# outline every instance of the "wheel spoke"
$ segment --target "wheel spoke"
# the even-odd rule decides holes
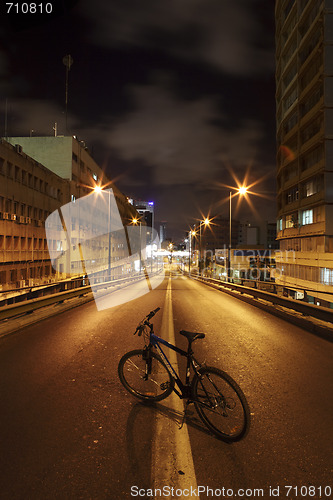
[[[152,352],[148,355],[151,356],[149,360],[143,356],[144,351],[138,350],[126,354],[119,362],[118,372],[121,381],[126,389],[132,394],[142,399],[155,401],[163,399],[169,395],[173,389],[173,380],[166,367],[158,355]],[[150,367],[149,373],[147,373],[147,362]]]
[[[228,441],[234,441],[239,439],[245,435],[249,425],[249,409],[244,395],[236,383],[226,374],[220,370],[213,368],[203,368],[201,371],[201,376],[194,379],[192,388],[195,401],[195,406],[200,417],[206,425],[216,435]]]

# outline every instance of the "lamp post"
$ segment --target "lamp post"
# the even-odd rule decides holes
[[[141,239],[141,219],[139,218],[134,217],[133,219],[132,217],[132,224],[136,225],[139,224],[140,230],[140,236],[139,255],[139,259],[140,263],[139,264],[140,266],[139,271],[141,275],[142,266],[142,262],[141,247],[142,246]]]
[[[232,191],[229,191],[229,239],[228,258],[227,277],[227,281],[231,281],[231,256],[232,234],[232,196],[235,196],[237,194],[241,196],[245,195],[247,192],[248,188],[244,186],[242,186],[236,189],[236,194],[232,195]]]
[[[109,190],[106,190],[106,191],[108,195],[108,243],[108,278],[111,282],[112,277],[111,274],[111,258],[112,254],[111,243],[112,243],[111,236],[111,194]],[[104,191],[105,191],[101,186],[97,185],[94,188],[94,192],[98,194],[100,194]]]
[[[189,232],[189,276],[190,274],[191,263],[192,247],[192,237],[196,235],[196,233],[195,231],[191,229]]]
[[[207,217],[202,221],[200,221],[199,226],[199,271],[200,277],[202,274],[201,264],[202,248],[201,232],[201,228],[204,224],[205,227],[209,226],[210,222],[210,221]]]

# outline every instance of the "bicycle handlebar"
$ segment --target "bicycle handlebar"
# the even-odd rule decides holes
[[[147,318],[148,322],[160,309],[160,307],[157,307],[157,308],[149,313],[146,318]]]
[[[134,333],[134,336],[137,332],[139,337],[140,336],[141,336],[145,327],[145,326],[149,325],[149,322],[152,317],[160,310],[160,307],[157,307],[157,308],[149,313],[140,323],[137,327]]]

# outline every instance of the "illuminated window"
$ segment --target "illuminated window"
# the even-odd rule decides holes
[[[325,285],[333,285],[333,269],[327,268],[321,268],[320,271],[320,282]]]
[[[302,217],[302,221],[303,225],[312,224],[313,222],[313,210],[311,209],[312,210],[307,210],[303,211]]]

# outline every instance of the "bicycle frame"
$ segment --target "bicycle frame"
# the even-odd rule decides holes
[[[152,346],[156,348],[164,361],[169,372],[174,379],[179,389],[179,392],[174,386],[174,390],[178,396],[182,399],[186,399],[190,398],[191,394],[190,387],[190,368],[192,368],[197,375],[198,373],[197,366],[201,366],[199,362],[193,357],[193,352],[189,343],[188,351],[185,351],[170,343],[153,333],[153,325],[149,324],[150,332],[150,343],[148,349]],[[182,356],[187,358],[185,384],[184,384],[175,370],[171,364],[167,356],[164,352],[160,345],[161,343],[170,349],[176,352]]]

